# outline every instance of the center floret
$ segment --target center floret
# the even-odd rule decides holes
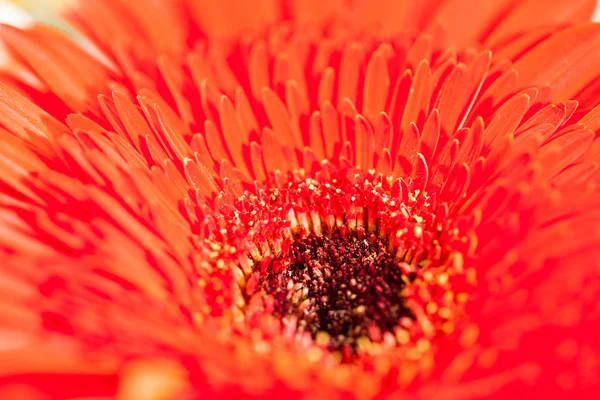
[[[283,264],[283,270],[277,272],[277,267],[269,267],[262,283],[262,290],[274,298],[274,314],[280,317],[295,316],[298,321],[297,330],[310,332],[313,338],[328,339],[327,347],[331,350],[340,350],[344,353],[356,350],[361,340],[378,340],[384,332],[392,332],[403,318],[411,320],[415,317],[405,304],[402,291],[410,278],[404,274],[399,265],[400,260],[387,244],[375,235],[361,239],[354,231],[345,235],[336,233],[320,236],[312,235],[294,240],[287,255],[273,260],[274,265]]]
[[[350,362],[366,355],[395,351],[402,357],[417,357],[430,348],[429,341],[441,333],[448,334],[454,331],[456,317],[462,313],[467,296],[463,291],[475,278],[463,264],[470,245],[469,239],[449,214],[449,208],[434,192],[425,191],[414,182],[367,173],[346,171],[333,176],[330,172],[326,176],[317,174],[309,178],[300,173],[275,180],[273,186],[258,189],[255,195],[246,193],[237,200],[234,208],[223,208],[219,241],[210,244],[211,254],[217,260],[222,257],[221,266],[234,265],[240,292],[236,304],[239,316],[253,337],[281,335],[282,341],[306,348],[308,341]]]

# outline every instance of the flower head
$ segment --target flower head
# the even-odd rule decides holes
[[[247,2],[92,0],[78,3],[66,16],[88,38],[82,43],[40,23],[25,29],[2,26],[0,33],[10,59],[0,76],[0,241],[1,395],[11,398],[80,397],[161,398],[286,397],[301,398],[487,398],[564,393],[590,397],[600,386],[597,341],[600,251],[598,178],[600,112],[597,80],[600,55],[600,27],[588,22],[594,1],[431,1],[255,1],[249,9]]]

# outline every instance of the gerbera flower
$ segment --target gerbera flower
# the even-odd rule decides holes
[[[7,50],[0,85],[0,287],[0,398],[228,398],[232,397],[461,399],[571,395],[590,399],[600,387],[597,339],[600,254],[598,167],[600,26],[588,22],[594,1],[355,1],[163,1],[85,0],[71,10],[67,18],[88,38],[84,44],[40,23],[24,29],[3,26],[0,35]]]

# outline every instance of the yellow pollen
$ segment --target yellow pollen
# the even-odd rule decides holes
[[[451,318],[455,315],[454,314],[451,309],[447,308],[448,307],[443,307],[439,310],[438,314],[441,318],[448,319],[453,319]]]
[[[400,329],[396,333],[396,339],[399,344],[404,345],[410,342],[410,335],[408,331]]]
[[[316,336],[315,339],[316,344],[320,346],[327,346],[330,342],[330,336],[328,333],[323,331],[319,331]]]
[[[423,228],[420,226],[416,226],[414,229],[414,233],[415,237],[420,238],[422,237],[423,232]]]
[[[373,344],[370,339],[366,336],[360,336],[356,341],[358,348],[359,349],[367,352],[371,352],[373,347]]]
[[[455,296],[453,291],[446,291],[443,296],[443,300],[445,304],[451,303],[454,299]]]
[[[269,343],[263,340],[258,341],[254,342],[254,349],[256,352],[264,354],[268,352],[270,348],[270,347]]]
[[[468,294],[461,292],[456,295],[457,302],[460,304],[463,304],[467,302],[468,298]]]
[[[316,347],[312,347],[312,348],[308,350],[307,355],[309,361],[313,363],[319,361],[322,357],[322,351],[318,348]]]
[[[426,307],[426,309],[427,313],[431,314],[435,314],[436,313],[438,309],[438,305],[437,304],[433,302],[429,302]]]
[[[462,254],[457,252],[453,253],[453,266],[458,272],[462,272],[463,270],[464,262],[464,258]]]
[[[429,283],[433,281],[434,277],[433,273],[431,271],[427,271],[423,273],[423,277],[424,281],[428,282]]]
[[[424,338],[422,338],[417,341],[416,346],[417,350],[418,350],[422,353],[424,353],[430,350],[431,346],[430,341]]]
[[[222,248],[222,247],[219,243],[211,242],[209,244],[212,250],[217,252],[221,250]]]
[[[448,335],[454,332],[455,328],[455,324],[451,321],[447,321],[442,324],[441,329],[444,334]]]
[[[437,281],[439,285],[445,285],[448,281],[449,277],[448,274],[444,273],[442,273],[437,277]]]

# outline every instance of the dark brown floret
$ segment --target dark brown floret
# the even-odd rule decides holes
[[[323,236],[312,235],[294,240],[287,255],[273,260],[262,283],[262,289],[274,298],[275,314],[280,317],[293,316],[298,317],[298,330],[310,332],[313,337],[325,332],[330,340],[328,346],[330,350],[356,351],[358,339],[366,337],[373,341],[380,341],[383,332],[392,332],[402,318],[414,318],[404,301],[402,291],[409,279],[399,267],[399,260],[394,251],[390,251],[386,243],[374,235],[368,238],[360,238],[354,233],[343,236],[339,233]],[[283,271],[278,267],[282,263]]]

